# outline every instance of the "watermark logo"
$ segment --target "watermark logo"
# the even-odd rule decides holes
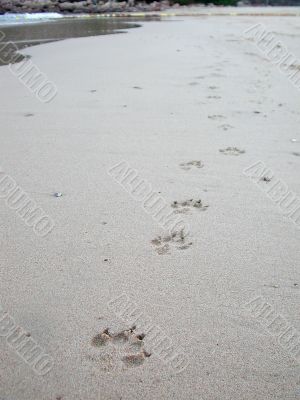
[[[244,38],[253,40],[260,51],[272,64],[276,65],[280,72],[285,75],[296,88],[300,90],[300,62],[298,58],[292,54],[282,42],[278,40],[272,32],[267,31],[265,26],[260,23],[252,26],[243,32]]]
[[[0,199],[5,200],[6,205],[12,210],[14,210],[27,226],[31,227],[37,236],[44,237],[48,235],[53,229],[55,225],[53,219],[46,214],[43,209],[38,206],[34,200],[30,199],[26,192],[20,187],[12,177],[0,171]]]
[[[152,189],[152,185],[145,180],[139,177],[138,171],[130,167],[130,166],[126,161],[122,161],[108,169],[108,174],[129,193],[134,200],[140,202],[142,207],[147,214],[151,215],[154,220],[165,230],[172,235],[173,233],[180,232],[185,236],[187,236],[189,232],[189,228],[185,222],[172,210],[171,211],[166,200]]]
[[[174,344],[170,337],[164,333],[164,331],[152,321],[150,317],[144,314],[137,304],[130,299],[125,293],[124,293],[116,298],[112,299],[108,302],[108,307],[121,321],[130,325],[136,325],[138,329],[143,331],[147,339],[146,344],[152,354],[154,354],[167,365],[176,373],[181,373],[186,369],[189,363],[189,359],[184,351]]]
[[[14,350],[19,357],[28,364],[37,375],[43,376],[50,372],[54,364],[53,358],[46,353],[29,334],[21,327],[17,325],[12,316],[5,312],[0,304],[0,337],[5,338],[6,342],[10,348]]]
[[[17,53],[18,49],[17,47],[12,41],[4,42],[6,35],[0,30],[0,61],[4,64],[8,65],[10,72],[28,89],[35,94],[36,98],[43,103],[48,103],[54,99],[58,92],[57,86],[51,81],[47,77],[32,61],[30,58],[24,58],[21,62],[17,62],[17,59],[21,56]]]
[[[251,314],[255,318],[262,324],[269,334],[273,336],[281,347],[284,350],[298,362],[299,364],[300,360],[300,335],[298,331],[281,315],[276,312],[273,306],[268,303],[262,296],[258,296],[245,305],[245,307]]]
[[[283,214],[292,220],[299,229],[300,226],[300,198],[293,192],[289,189],[286,183],[279,179],[275,178],[273,171],[269,168],[261,161],[258,161],[250,166],[244,169],[243,173],[259,186],[260,189],[265,192],[268,197],[279,207]]]

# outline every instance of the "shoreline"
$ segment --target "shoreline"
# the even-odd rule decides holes
[[[14,12],[10,12],[0,15],[0,25],[1,23],[1,17],[9,16],[13,16],[17,19],[21,17],[26,18],[24,21],[29,20],[35,16],[39,16],[43,19],[43,15],[52,14],[57,14],[57,17],[51,17],[54,18],[124,18],[146,18],[163,17],[200,16],[198,17],[207,16],[278,16],[300,16],[300,6],[234,6],[217,6],[195,5],[177,7],[164,6],[162,2],[162,6],[158,9],[151,9],[151,5],[148,7],[138,9],[130,8],[127,10],[107,10],[104,12],[98,11],[87,13],[85,9],[78,13],[67,12],[63,12],[60,10],[56,10],[53,12],[30,11]],[[30,22],[34,22],[32,19]]]
[[[35,46],[58,41],[73,38],[104,35],[120,33],[129,29],[138,28],[140,25],[136,23],[136,19],[120,18],[116,19],[108,18],[103,19],[93,18],[75,17],[77,18],[59,18],[50,20],[36,21],[33,23],[15,24],[0,26],[0,66],[6,65],[24,60],[24,56],[20,55],[20,50]]]

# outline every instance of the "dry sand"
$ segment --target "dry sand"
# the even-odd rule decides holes
[[[1,166],[55,222],[55,228],[47,237],[39,237],[1,199],[1,305],[55,361],[52,370],[44,376],[38,376],[8,344],[4,333],[0,341],[0,398],[5,400],[110,399],[284,400],[300,399],[299,363],[244,306],[260,295],[296,330],[300,331],[299,306],[299,229],[258,186],[243,174],[243,170],[260,159],[300,197],[299,165],[300,142],[290,142],[294,138],[300,140],[300,91],[263,56],[253,42],[243,39],[243,30],[261,21],[299,58],[300,20],[296,17],[212,17],[206,18],[183,18],[148,23],[125,34],[68,40],[26,49],[33,61],[58,86],[58,95],[51,103],[43,104],[4,67],[0,68]],[[170,241],[168,252],[159,255],[151,241],[164,233],[159,224],[107,173],[107,169],[124,160],[170,204],[192,198],[209,205],[205,212],[190,207],[179,215],[190,225],[189,245],[181,250]],[[132,358],[127,333],[114,336],[119,330],[129,329],[131,325],[117,316],[107,302],[123,294],[127,295],[138,310],[188,358],[187,368],[178,373],[158,356],[145,335],[142,347],[153,355],[146,357],[141,349],[137,358]],[[104,345],[92,338],[108,327],[111,332]],[[218,151],[229,146],[246,151],[236,156]],[[181,163],[203,161],[203,167],[182,168]],[[146,330],[137,323],[137,333]],[[62,192],[62,197],[51,196],[55,192]]]

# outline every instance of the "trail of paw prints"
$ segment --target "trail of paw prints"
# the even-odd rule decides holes
[[[230,155],[237,156],[241,154],[244,154],[245,152],[245,150],[241,150],[236,147],[228,147],[225,149],[220,149],[219,152],[223,153],[225,155]]]
[[[151,242],[154,247],[156,251],[159,255],[163,255],[169,253],[171,249],[181,250],[185,250],[189,248],[192,244],[192,242],[187,242],[183,230],[182,230],[178,232],[174,232],[170,235],[158,236],[154,239]]]
[[[178,201],[175,201],[170,205],[177,210],[175,210],[175,213],[179,214],[180,213],[187,213],[191,211],[192,209],[196,209],[200,211],[206,211],[209,206],[207,205],[203,205],[202,200],[200,199],[198,200],[191,199],[180,202]]]
[[[199,160],[194,160],[192,161],[187,162],[183,163],[180,163],[179,166],[184,170],[190,170],[192,168],[203,168],[204,164]]]
[[[151,354],[146,351],[144,347],[144,342],[145,334],[139,334],[135,333],[136,327],[134,326],[129,329],[121,331],[114,334],[109,331],[108,327],[100,333],[94,336],[91,342],[91,346],[102,349],[98,357],[93,357],[93,361],[101,361],[101,369],[105,371],[109,371],[117,369],[124,370],[128,367],[133,367],[142,365]]]

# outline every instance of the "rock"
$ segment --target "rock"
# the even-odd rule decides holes
[[[153,2],[149,5],[149,11],[160,11],[161,9],[161,4],[159,2],[155,1]]]
[[[50,1],[52,0],[44,0],[42,3],[42,7],[45,8],[49,9],[49,8],[53,7],[53,2]]]
[[[82,9],[84,13],[93,13],[94,11],[94,7],[96,6],[92,5],[84,5]]]
[[[105,3],[98,7],[100,13],[101,12],[105,12],[109,11],[111,7],[111,3],[109,2],[105,2]]]
[[[87,2],[85,1],[79,1],[74,3],[73,3],[75,8],[74,8],[76,11],[81,10],[85,10],[83,9],[87,6]]]
[[[70,2],[63,2],[65,3],[61,3],[58,5],[60,10],[63,11],[73,11],[75,8],[75,4]]]
[[[25,1],[23,4],[23,8],[29,9],[32,10],[36,9],[37,11],[40,7],[40,3],[32,1]]]
[[[118,3],[118,4],[121,9],[125,9],[127,6],[127,2],[125,1],[121,2]]]
[[[4,12],[11,11],[12,11],[14,7],[12,2],[10,1],[5,1],[1,2],[2,7],[4,11]]]
[[[144,1],[132,0],[123,0],[119,1],[111,0],[107,1],[103,0],[55,0],[0,0],[0,14],[3,14],[7,12],[21,13],[32,12],[51,12],[74,13],[78,14],[81,13],[99,13],[133,11],[131,12],[158,11],[170,7],[170,0],[154,1],[150,4]]]

